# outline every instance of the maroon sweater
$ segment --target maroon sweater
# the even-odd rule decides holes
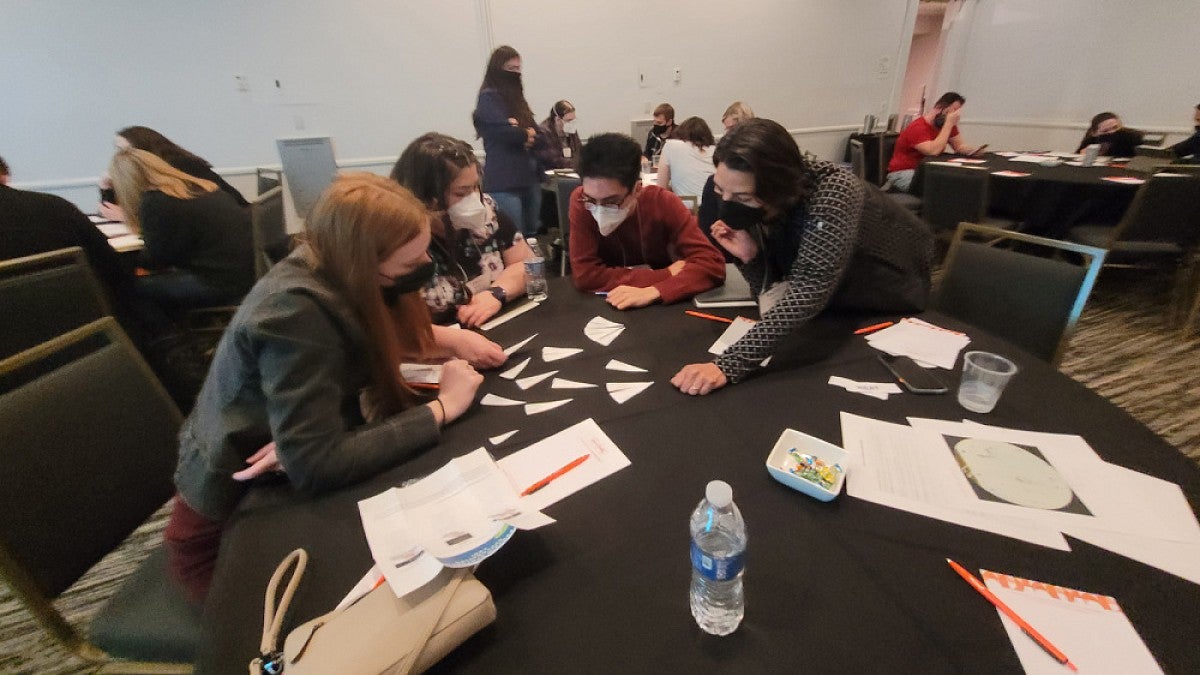
[[[596,222],[582,201],[582,188],[578,188],[571,194],[569,215],[570,227],[569,249],[574,285],[582,291],[607,291],[621,285],[657,288],[664,304],[675,303],[723,283],[725,266],[722,255],[700,230],[695,217],[673,192],[651,185],[642,188],[633,211],[608,237],[601,236]],[[678,275],[672,276],[667,267],[679,259],[687,263]],[[649,269],[628,269],[645,264]]]

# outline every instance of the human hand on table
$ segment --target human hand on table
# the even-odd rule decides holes
[[[748,263],[758,255],[759,248],[753,237],[746,230],[737,230],[729,227],[722,220],[718,220],[711,226],[711,233],[714,239],[727,251],[739,259],[744,263]]]
[[[507,356],[499,345],[470,330],[463,329],[446,331],[447,347],[455,357],[465,360],[472,366],[478,368],[493,368],[501,365],[507,360]]]
[[[616,287],[609,291],[606,300],[613,307],[620,310],[642,307],[649,305],[659,300],[661,296],[658,290],[653,287],[641,288],[624,285]]]
[[[502,306],[499,300],[490,292],[475,293],[470,302],[459,307],[457,311],[457,319],[464,327],[473,328],[479,326],[498,313]]]
[[[468,362],[460,359],[451,359],[443,364],[439,385],[438,397],[444,410],[445,417],[442,423],[446,424],[460,417],[471,405],[483,378]]]
[[[102,201],[99,207],[99,212],[101,216],[110,221],[125,222],[125,215],[123,209],[118,205],[106,201]]]
[[[671,380],[671,384],[677,387],[681,392],[692,395],[705,395],[726,385],[728,381],[725,375],[714,362],[691,364],[684,366]]]
[[[276,450],[276,443],[272,441],[261,448],[246,459],[247,468],[232,474],[234,480],[245,482],[252,480],[264,474],[272,472],[282,472],[281,466],[278,460]]]

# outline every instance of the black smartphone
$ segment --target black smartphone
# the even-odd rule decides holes
[[[880,361],[893,375],[900,384],[910,392],[918,394],[940,394],[948,391],[946,385],[931,371],[920,366],[907,356],[894,356],[880,353],[878,357]]]

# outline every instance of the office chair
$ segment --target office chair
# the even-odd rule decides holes
[[[1014,222],[987,217],[986,213],[989,201],[989,172],[984,169],[943,162],[927,162],[924,166],[924,186],[921,217],[929,224],[935,235],[952,233],[961,221],[983,224],[1000,229],[1011,229],[1015,226]]]
[[[290,248],[290,239],[286,229],[282,186],[278,185],[257,196],[251,205],[251,219],[253,231],[253,243],[255,254],[255,277],[261,279],[273,265],[287,255]]]
[[[1200,293],[1191,282],[1200,240],[1200,177],[1171,173],[1153,174],[1138,190],[1132,202],[1117,225],[1081,225],[1071,228],[1066,236],[1069,241],[1109,249],[1106,266],[1130,268],[1174,268],[1176,276],[1173,293],[1172,314],[1177,314],[1194,301],[1188,297]]]
[[[850,142],[850,161],[853,173],[861,180],[866,181],[866,169],[865,150],[862,141],[857,139],[852,139]]]
[[[4,330],[0,332],[0,359],[9,357],[111,313],[106,293],[91,269],[81,248],[74,247],[30,256],[0,261],[0,316],[7,317]]]
[[[942,278],[931,303],[932,308],[1001,337],[1057,367],[1107,254],[1103,249],[963,222],[957,228],[948,253]],[[1064,252],[1075,254],[1085,260],[1082,266],[1057,258],[1045,258],[1024,251],[1039,249],[1060,255]],[[1019,243],[1019,250],[966,240],[967,235]]]
[[[261,167],[256,169],[257,193],[260,197],[270,190],[276,187],[281,187],[283,183],[283,175],[281,169],[265,168]]]
[[[122,542],[172,496],[181,415],[115,320],[108,316],[0,362],[0,428],[6,429],[0,448],[0,513],[0,574],[47,632],[78,656],[100,666],[99,672],[189,672],[200,633],[200,616],[167,578],[164,553],[161,548],[143,563],[91,622],[87,637],[58,612],[51,603]]]

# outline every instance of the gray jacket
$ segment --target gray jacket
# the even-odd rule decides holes
[[[273,439],[280,463],[297,491],[314,494],[358,482],[400,463],[438,442],[439,430],[429,406],[417,406],[379,422],[366,425],[359,404],[360,391],[369,384],[365,329],[336,289],[315,273],[298,251],[275,266],[246,296],[219,344],[197,403],[180,432],[180,457],[174,480],[181,496],[198,513],[219,522],[229,517],[248,488],[230,475],[246,467],[245,459]]]

